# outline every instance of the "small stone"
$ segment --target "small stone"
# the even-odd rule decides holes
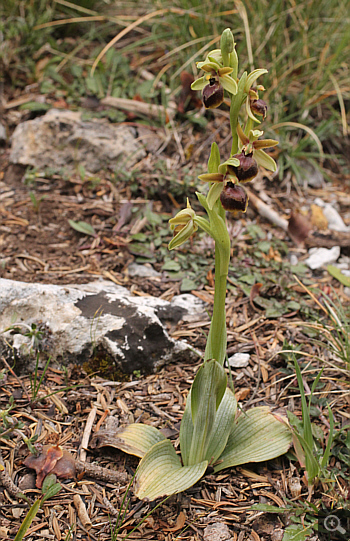
[[[314,203],[323,209],[323,216],[327,219],[328,223],[328,228],[335,231],[346,232],[350,230],[349,226],[346,226],[343,220],[335,208],[329,203],[325,203],[321,198],[316,198]]]
[[[295,254],[291,254],[290,257],[290,262],[291,266],[294,266],[298,264],[298,258]]]
[[[1,122],[0,125],[0,143],[5,143],[7,139],[7,136],[5,127]]]
[[[314,167],[311,163],[304,160],[298,160],[298,165],[300,165],[302,172],[302,174],[308,185],[314,188],[321,188],[325,185],[325,181],[323,176],[320,170]]]
[[[146,265],[135,264],[137,263],[131,263],[128,267],[128,272],[129,276],[134,277],[141,277],[145,278],[162,277],[161,273],[157,272],[151,265],[144,264]]]
[[[335,245],[332,249],[320,248],[311,248],[309,251],[309,256],[305,262],[308,267],[313,270],[318,269],[324,266],[324,265],[328,265],[336,262],[340,255],[340,247]]]
[[[203,536],[203,541],[233,541],[233,538],[229,529],[226,524],[219,522],[215,523],[207,526],[204,531]]]
[[[246,353],[235,353],[233,356],[229,357],[228,361],[231,368],[242,368],[248,366],[250,357],[250,355]]]
[[[271,541],[282,541],[284,534],[284,530],[280,528],[276,528],[272,533],[271,537]]]

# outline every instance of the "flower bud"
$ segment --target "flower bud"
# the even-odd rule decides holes
[[[267,112],[267,105],[265,101],[261,99],[257,99],[255,100],[251,100],[250,105],[252,112],[258,115],[263,117],[263,119],[265,119]]]
[[[232,156],[240,161],[240,166],[227,165],[227,172],[233,175],[242,183],[251,181],[258,173],[258,166],[256,161],[253,157],[253,153],[252,152],[245,155],[244,151],[240,152],[242,153]]]
[[[224,209],[230,212],[236,213],[239,212],[245,212],[247,208],[248,202],[248,197],[244,189],[240,185],[236,185],[230,182],[228,182],[221,193],[220,198],[221,203]]]
[[[232,32],[229,28],[228,28],[223,31],[223,32],[221,36],[220,44],[220,48],[222,52],[223,55],[232,53],[234,48],[234,40]]]
[[[214,76],[209,79],[209,84],[204,87],[203,92],[203,102],[205,107],[209,109],[216,108],[220,106],[224,99],[224,90],[222,86]]]

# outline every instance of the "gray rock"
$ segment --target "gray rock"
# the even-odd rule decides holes
[[[248,366],[250,357],[250,355],[246,353],[235,353],[234,355],[228,358],[228,361],[231,368],[242,368]]]
[[[298,163],[301,167],[303,177],[306,181],[308,185],[314,188],[321,188],[325,185],[325,181],[323,176],[320,170],[314,167],[311,163],[304,160],[298,160]]]
[[[129,276],[134,277],[138,277],[151,278],[158,277],[158,278],[162,276],[162,274],[158,272],[150,265],[144,264],[146,265],[141,265],[136,263],[132,263],[128,266],[128,270]]]
[[[4,125],[0,122],[0,143],[5,143],[7,139],[6,129]]]
[[[207,526],[204,531],[203,536],[203,541],[233,541],[232,535],[228,527],[225,523],[217,522]]]
[[[197,309],[197,320],[203,320],[204,303],[192,303],[189,309],[183,299],[176,299],[170,302],[152,297],[135,297],[125,288],[106,281],[99,281],[88,284],[63,286],[25,283],[0,278],[0,344],[5,351],[5,341],[10,342],[23,359],[29,353],[33,343],[33,339],[23,336],[35,323],[43,332],[41,344],[52,358],[70,362],[87,362],[96,350],[109,359],[114,366],[127,373],[131,373],[135,370],[151,372],[170,362],[188,360],[197,358],[197,352],[184,341],[171,339],[164,326],[167,321],[174,323],[187,317],[194,318]],[[7,330],[12,324],[21,330]]]
[[[323,267],[324,265],[328,265],[336,262],[340,255],[340,246],[336,246],[330,249],[322,248],[311,248],[309,251],[309,257],[305,261],[306,265],[313,270]]]
[[[65,110],[51,109],[44,116],[18,124],[12,136],[12,146],[10,156],[10,163],[43,168],[49,167],[71,173],[75,171],[78,165],[82,165],[87,172],[95,173],[107,168],[115,169],[127,160],[127,167],[131,166],[146,155],[144,148],[136,139],[137,134],[135,128],[124,126],[117,126],[101,120],[81,121],[81,113]]]

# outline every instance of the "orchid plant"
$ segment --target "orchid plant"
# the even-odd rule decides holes
[[[226,211],[234,215],[247,210],[248,196],[243,186],[258,174],[258,164],[272,171],[277,170],[273,158],[263,150],[277,145],[278,141],[261,139],[263,132],[255,128],[266,115],[267,109],[266,103],[259,97],[259,92],[265,90],[261,85],[254,87],[258,78],[268,71],[264,69],[257,69],[248,74],[244,72],[238,80],[238,61],[233,35],[230,29],[226,29],[221,36],[220,48],[209,52],[204,61],[197,63],[198,68],[204,71],[204,75],[192,84],[192,90],[201,90],[205,108],[214,108],[221,105],[226,91],[230,100],[230,122],[232,137],[232,145],[230,155],[225,161],[221,161],[218,145],[213,142],[208,163],[208,171],[198,177],[209,185],[207,196],[197,192],[197,197],[207,216],[197,215],[187,200],[187,206],[169,221],[174,235],[169,245],[170,250],[179,247],[200,228],[215,240],[215,288],[213,312],[203,362],[196,375],[189,394],[181,423],[180,436],[181,461],[170,441],[154,427],[139,423],[129,425],[118,434],[118,448],[142,458],[135,476],[135,493],[137,497],[151,500],[183,491],[195,484],[205,473],[208,467],[214,472],[248,462],[259,462],[274,458],[286,452],[291,444],[291,432],[286,420],[275,414],[266,406],[253,408],[237,416],[237,402],[234,394],[227,384],[227,376],[224,367],[227,345],[225,302],[227,278],[230,258],[230,239],[226,223]],[[243,124],[241,112],[243,106]]]

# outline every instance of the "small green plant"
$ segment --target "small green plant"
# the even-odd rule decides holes
[[[36,516],[39,510],[42,506],[46,500],[53,497],[59,493],[61,489],[61,484],[56,482],[56,477],[54,474],[50,474],[45,477],[43,482],[42,489],[42,494],[41,498],[37,499],[31,507],[28,512],[16,535],[14,541],[22,541],[26,534],[33,520]]]
[[[238,79],[238,58],[231,29],[226,29],[221,35],[220,48],[209,52],[205,60],[196,65],[206,73],[192,84],[192,89],[202,91],[204,105],[208,108],[215,108],[223,103],[225,90],[231,99],[230,118],[232,145],[229,157],[222,162],[217,143],[212,144],[207,173],[200,175],[199,179],[209,184],[209,190],[207,196],[197,191],[197,197],[208,217],[197,215],[187,199],[187,206],[169,221],[174,236],[169,245],[170,250],[179,247],[200,228],[215,241],[215,288],[213,313],[202,366],[198,370],[187,399],[186,407],[181,423],[180,434],[181,462],[172,444],[154,427],[141,424],[131,424],[118,434],[120,449],[142,458],[135,476],[135,493],[138,498],[151,500],[183,491],[195,484],[210,466],[217,472],[225,468],[249,462],[259,462],[274,458],[286,452],[291,444],[291,431],[286,421],[275,415],[266,407],[255,407],[236,418],[237,404],[233,391],[227,386],[227,376],[223,365],[226,358],[227,342],[225,300],[231,246],[226,221],[226,210],[234,215],[247,210],[248,197],[243,185],[254,179],[258,172],[258,164],[272,171],[277,170],[273,158],[263,150],[278,145],[277,141],[260,139],[264,132],[254,128],[266,117],[267,105],[259,96],[262,86],[256,86],[256,80],[268,70],[258,68],[250,73],[244,72]],[[244,121],[240,120],[242,106],[244,106]]]
[[[295,450],[299,461],[301,465],[305,470],[310,492],[311,493],[315,484],[321,479],[326,481],[328,477],[327,472],[331,449],[334,437],[334,417],[331,409],[328,405],[329,422],[330,428],[326,446],[324,450],[317,444],[316,429],[311,420],[311,415],[310,411],[313,394],[324,370],[319,372],[312,385],[308,403],[306,399],[302,375],[298,362],[294,356],[294,364],[301,398],[302,414],[302,422],[290,411],[287,412],[289,421],[293,429],[293,441]]]
[[[124,523],[127,518],[127,512],[130,501],[130,491],[137,471],[136,471],[129,484],[123,497],[119,511],[116,520],[116,524],[113,526],[111,523],[111,541],[117,541],[121,531]],[[142,518],[134,528],[133,527],[126,536],[122,537],[122,541],[124,541],[137,530],[148,517],[161,505],[169,498],[169,496],[162,499],[156,506],[152,507],[150,511]],[[128,498],[128,501],[125,500]]]
[[[38,199],[33,191],[30,191],[29,194],[34,210],[38,215],[39,212],[41,203],[45,200],[47,196],[44,195],[42,196]]]

